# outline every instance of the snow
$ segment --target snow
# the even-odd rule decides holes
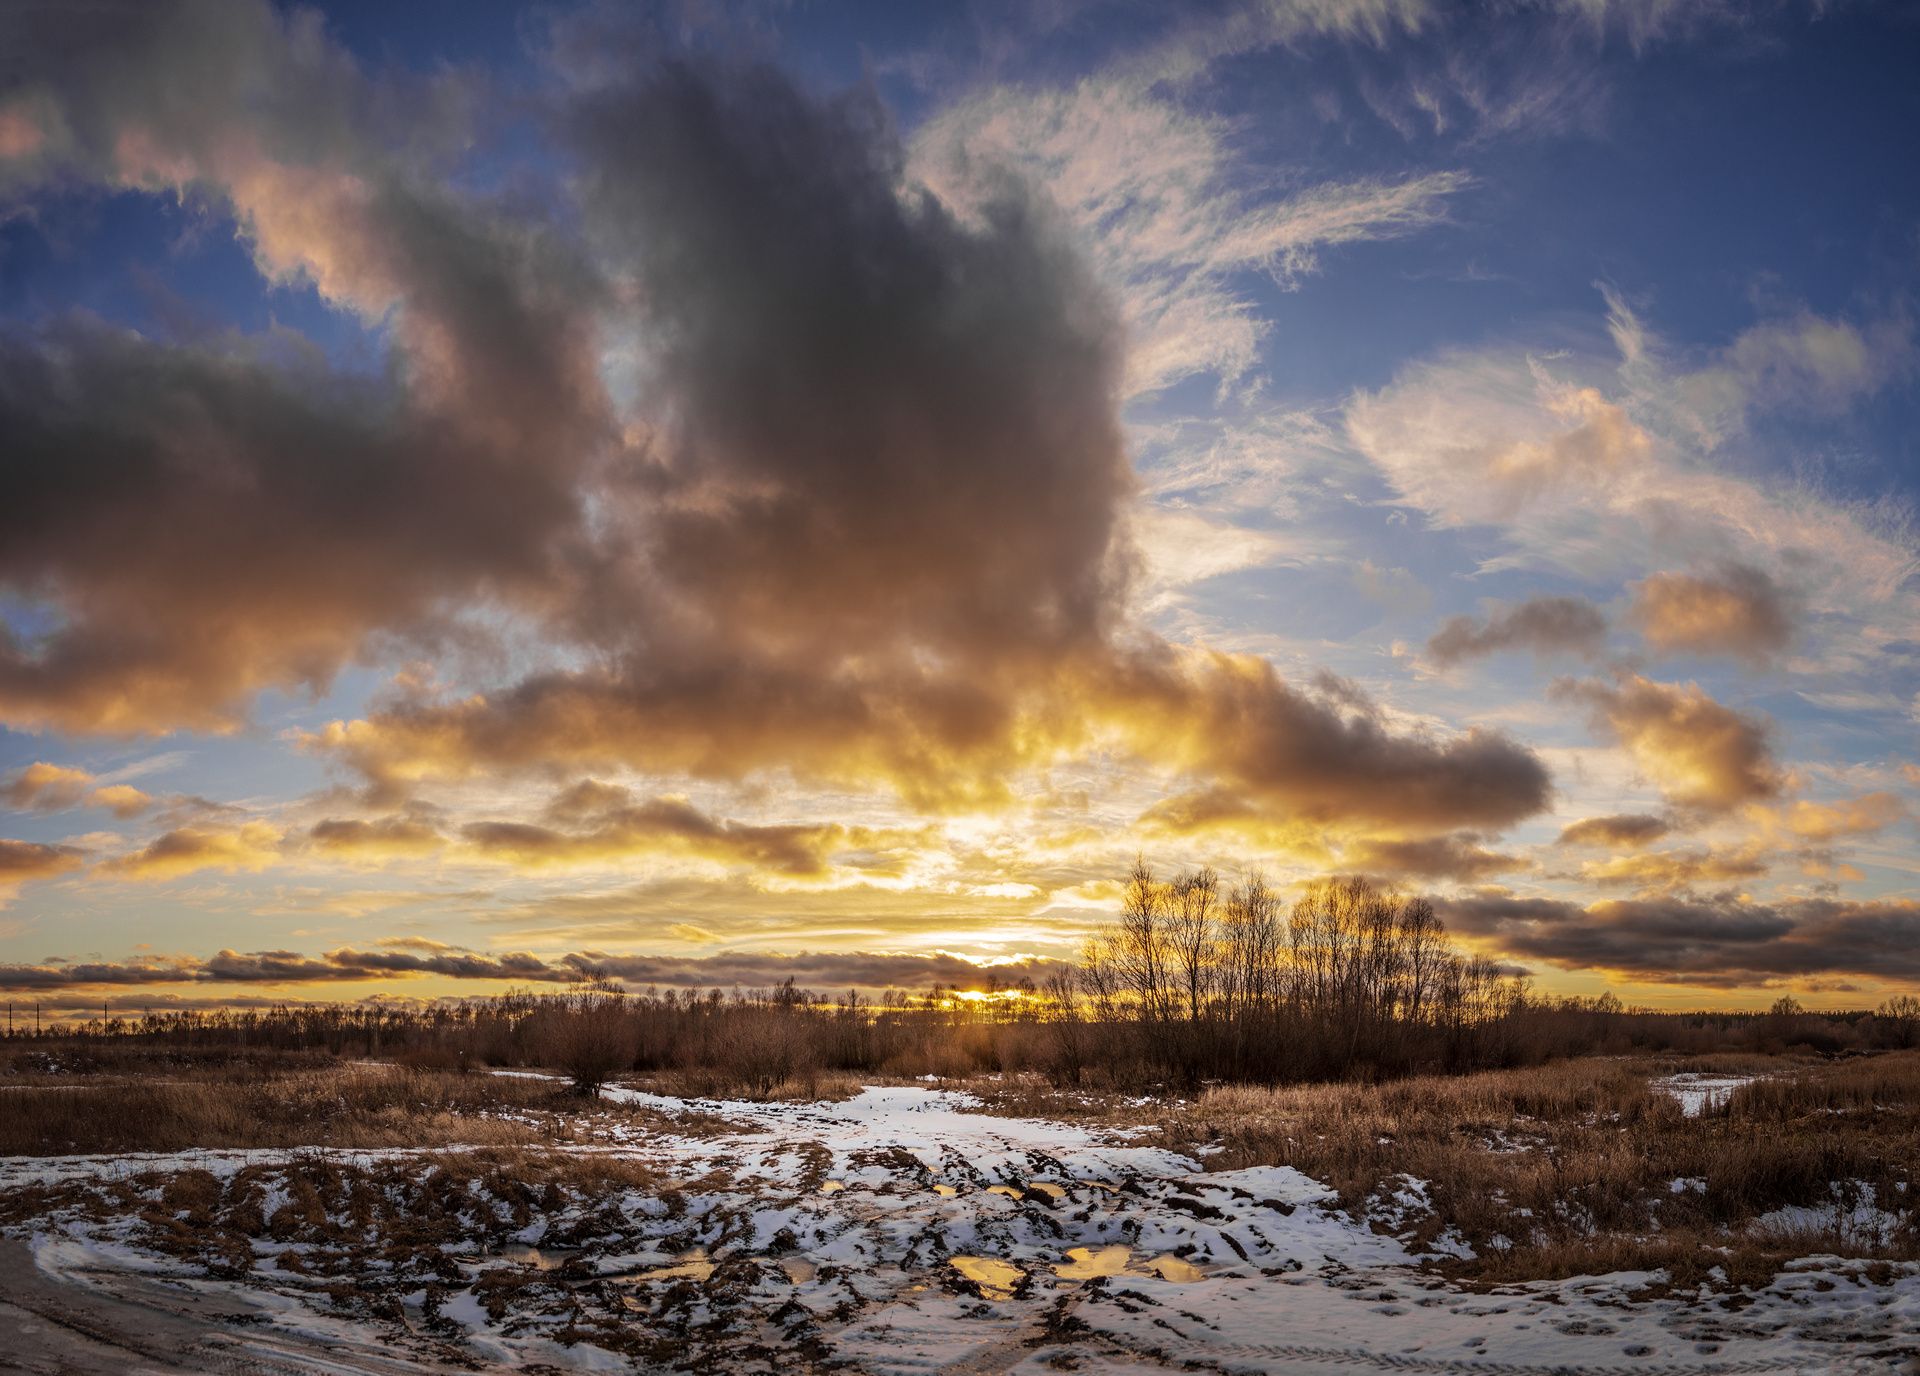
[[[672,1207],[653,1191],[595,1201],[622,1220],[616,1235],[585,1239],[568,1268],[618,1290],[636,1328],[714,1345],[801,1333],[832,1361],[866,1373],[1044,1371],[1065,1352],[1086,1371],[1129,1372],[1189,1366],[1242,1373],[1595,1370],[1847,1371],[1860,1354],[1920,1329],[1920,1267],[1897,1263],[1888,1274],[1835,1258],[1809,1258],[1732,1313],[1715,1294],[1643,1296],[1666,1277],[1636,1272],[1469,1292],[1422,1267],[1432,1257],[1471,1255],[1457,1234],[1418,1246],[1419,1223],[1432,1214],[1427,1183],[1404,1175],[1387,1181],[1355,1219],[1337,1209],[1329,1187],[1285,1165],[1207,1172],[1199,1160],[1092,1126],[987,1115],[971,1096],[918,1084],[868,1088],[840,1103],[693,1102],[616,1087],[607,1096],[673,1117],[703,1114],[702,1136],[652,1128],[611,1147],[554,1146],[553,1151],[646,1161],[674,1183]],[[454,1286],[437,1303],[482,1367],[619,1368],[619,1355],[583,1343],[563,1347],[538,1317],[493,1321],[475,1289]],[[134,1225],[43,1220],[34,1246],[44,1271],[78,1277],[120,1271],[179,1272],[138,1249]],[[0,1159],[0,1189],[38,1181],[120,1180],[149,1171],[285,1165],[291,1152],[196,1152],[134,1158]],[[1787,1236],[1871,1233],[1892,1219],[1850,1186],[1828,1208],[1778,1211],[1762,1223]],[[276,1267],[276,1246],[261,1238],[247,1293],[277,1292],[285,1324],[313,1318],[302,1281]],[[764,1370],[760,1357],[709,1348],[716,1369]],[[523,1246],[538,1244],[567,1220],[539,1218],[517,1234]],[[513,1259],[469,1255],[461,1264],[470,1279]],[[404,1160],[414,1152],[350,1152],[337,1155],[366,1162]],[[737,1129],[712,1134],[711,1115]],[[1713,1092],[1696,1077],[1685,1092]]]
[[[1700,1072],[1684,1072],[1649,1082],[1651,1088],[1670,1094],[1679,1101],[1684,1117],[1699,1117],[1706,1111],[1724,1104],[1733,1091],[1762,1077],[1755,1075],[1717,1075]]]

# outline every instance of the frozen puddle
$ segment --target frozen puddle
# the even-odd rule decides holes
[[[1425,1269],[1409,1233],[1383,1233],[1336,1210],[1330,1189],[1287,1166],[1207,1173],[1195,1159],[1094,1128],[978,1114],[968,1096],[917,1087],[870,1088],[842,1103],[774,1104],[675,1100],[621,1089],[613,1096],[670,1114],[718,1115],[737,1129],[717,1136],[635,1131],[614,1148],[550,1148],[640,1161],[660,1174],[659,1187],[610,1189],[539,1215],[523,1235],[542,1244],[465,1263],[461,1279],[395,1281],[385,1292],[409,1321],[351,1320],[362,1341],[443,1359],[455,1342],[459,1360],[481,1370],[845,1371],[851,1376],[1212,1370],[1244,1376],[1376,1370],[1501,1376],[1553,1372],[1873,1372],[1920,1327],[1920,1267],[1871,1268],[1824,1257],[1800,1262],[1738,1309],[1709,1291],[1655,1301],[1639,1298],[1660,1274],[1623,1274],[1466,1292]],[[141,1250],[141,1221],[124,1209],[100,1220],[77,1213],[37,1221],[33,1244],[41,1272],[86,1282],[180,1266]],[[198,1289],[269,1306],[274,1325],[346,1325],[297,1273],[299,1245],[261,1235],[252,1272],[237,1280],[194,1277]],[[0,1190],[52,1179],[125,1185],[128,1167],[99,1157],[0,1162]],[[368,1238],[367,1286],[378,1283],[382,1238]],[[187,1153],[171,1169],[209,1168],[208,1153]]]
[[[1718,1075],[1701,1072],[1685,1072],[1649,1081],[1650,1088],[1672,1095],[1680,1104],[1684,1117],[1698,1117],[1708,1110],[1722,1105],[1735,1090],[1762,1077],[1755,1075]]]

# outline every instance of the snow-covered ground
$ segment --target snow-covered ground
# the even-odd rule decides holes
[[[688,1102],[616,1089],[612,1095],[670,1114],[719,1114],[739,1128],[719,1136],[640,1134],[595,1151],[653,1165],[673,1180],[673,1193],[635,1190],[595,1202],[592,1226],[565,1212],[520,1229],[511,1248],[460,1259],[460,1286],[403,1297],[485,1365],[624,1370],[627,1360],[589,1342],[556,1343],[558,1319],[498,1314],[485,1303],[487,1273],[507,1266],[544,1277],[570,1307],[572,1336],[593,1332],[585,1311],[612,1296],[613,1318],[660,1338],[647,1367],[683,1360],[701,1370],[798,1370],[830,1366],[863,1373],[1208,1370],[1227,1372],[1882,1372],[1885,1351],[1920,1331],[1920,1271],[1809,1257],[1736,1305],[1719,1292],[1642,1297],[1663,1276],[1636,1273],[1468,1292],[1423,1270],[1402,1223],[1424,1208],[1425,1185],[1404,1177],[1363,1224],[1333,1209],[1325,1186],[1285,1166],[1206,1173],[1199,1161],[1100,1129],[974,1113],[966,1095],[918,1087],[885,1087],[836,1103]],[[98,1285],[115,1272],[181,1273],[180,1264],[142,1252],[134,1223],[76,1217],[44,1220],[32,1241],[41,1271]],[[281,1243],[262,1239],[245,1281],[192,1280],[198,1291],[223,1285],[265,1304],[266,1325],[294,1333],[339,1333]],[[195,1152],[177,1158],[0,1160],[0,1190],[35,1181],[78,1182],[177,1167],[232,1173],[276,1154]],[[337,1156],[391,1162],[408,1154],[359,1152]],[[1444,1236],[1437,1245],[1457,1255],[1465,1244]]]
[[[1684,1116],[1698,1117],[1707,1110],[1723,1104],[1734,1091],[1762,1077],[1755,1075],[1718,1075],[1701,1072],[1684,1072],[1648,1082],[1652,1089],[1670,1094],[1679,1101]]]

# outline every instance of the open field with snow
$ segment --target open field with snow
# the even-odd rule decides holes
[[[1842,1061],[1660,1066],[1601,1060],[1376,1087],[1220,1088],[1187,1099],[1126,1100],[1013,1079],[873,1085],[816,1101],[689,1100],[621,1084],[589,1104],[535,1073],[439,1076],[366,1065],[288,1074],[280,1094],[308,1103],[250,1131],[312,1138],[135,1151],[40,1151],[0,1158],[0,1322],[19,1336],[0,1347],[0,1369],[42,1372],[497,1370],[1295,1372],[1876,1372],[1920,1369],[1920,1227],[1910,1195],[1920,1108],[1920,1055]],[[127,1094],[124,1083],[83,1077],[7,1088],[11,1111]],[[427,1105],[412,1143],[391,1106],[411,1094]],[[93,1118],[67,1107],[60,1131],[83,1133]],[[190,1076],[179,1095],[210,1093]]]

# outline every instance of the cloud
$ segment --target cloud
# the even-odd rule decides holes
[[[153,799],[141,790],[126,784],[97,785],[95,777],[85,770],[36,761],[18,773],[0,794],[10,806],[20,810],[59,811],[85,804],[110,810],[124,820],[138,815],[153,805]]]
[[[1060,966],[1055,962],[1030,957],[986,965],[948,954],[830,953],[765,954],[734,951],[706,957],[625,955],[588,950],[546,959],[527,952],[488,954],[432,943],[384,943],[376,950],[341,948],[317,957],[281,950],[242,953],[226,948],[203,960],[186,957],[158,957],[131,961],[0,965],[0,989],[25,992],[165,984],[297,985],[350,983],[430,977],[509,983],[567,984],[607,977],[637,988],[649,986],[771,988],[791,977],[800,987],[830,992],[849,988],[926,990],[936,987],[978,990],[1028,979],[1038,983]]]
[[[1734,655],[1760,666],[1787,648],[1793,636],[1793,621],[1784,592],[1763,570],[1732,563],[1714,574],[1659,573],[1630,586],[1634,601],[1628,617],[1652,649],[1660,653],[1685,652]]]
[[[444,189],[416,151],[386,141],[393,129],[432,144],[442,88],[408,89],[366,81],[310,14],[282,18],[267,4],[162,4],[125,13],[40,8],[8,11],[0,39],[49,133],[31,155],[0,166],[0,186],[19,199],[68,180],[182,196],[230,212],[263,273],[277,282],[311,281],[325,298],[389,332],[393,368],[344,373],[286,332],[251,338],[205,332],[188,342],[163,342],[77,314],[0,331],[0,426],[10,437],[0,468],[0,585],[30,601],[50,628],[29,634],[0,625],[0,719],[16,726],[122,733],[235,728],[256,692],[268,686],[322,688],[380,634],[447,636],[461,606],[500,600],[523,609],[550,591],[552,546],[579,514],[575,482],[605,431],[587,323],[588,276],[550,232]]]
[[[1482,524],[1524,526],[1562,508],[1586,505],[1607,491],[1634,490],[1653,455],[1653,440],[1621,406],[1594,388],[1560,380],[1529,359],[1516,368],[1489,359],[1463,355],[1414,368],[1382,392],[1357,394],[1346,410],[1347,435],[1357,450],[1380,467],[1406,503],[1427,511],[1438,525],[1452,527]]]
[[[1644,814],[1616,814],[1578,820],[1564,828],[1558,838],[1559,844],[1635,849],[1648,845],[1672,831],[1672,822],[1668,818]]]
[[[0,838],[0,895],[8,892],[29,881],[53,877],[77,868],[82,862],[82,853],[73,847]]]
[[[93,775],[83,770],[36,761],[17,774],[5,788],[4,796],[9,806],[21,810],[58,811],[76,806],[86,797],[94,782]]]
[[[1582,863],[1581,877],[1599,885],[1630,885],[1641,890],[1670,890],[1707,882],[1722,882],[1752,879],[1765,875],[1777,855],[1763,846],[1750,844],[1729,850],[1712,849],[1693,851],[1640,851]]]
[[[1539,597],[1510,608],[1497,609],[1482,621],[1466,616],[1454,616],[1427,642],[1427,655],[1443,668],[1505,650],[1527,649],[1539,654],[1566,652],[1592,659],[1604,651],[1607,624],[1605,616],[1587,600],[1569,597]]]
[[[1490,941],[1509,954],[1572,969],[1596,969],[1645,981],[1725,989],[1798,981],[1817,976],[1850,975],[1896,981],[1920,979],[1920,904],[1895,900],[1860,902],[1816,898],[1769,905],[1734,896],[1707,898],[1679,896],[1598,901],[1586,907],[1560,900],[1486,892],[1435,900],[1450,929]]]
[[[374,819],[322,819],[309,829],[309,838],[316,847],[329,853],[376,860],[433,853],[446,845],[446,838],[431,825],[416,818],[398,815]]]
[[[1634,674],[1622,674],[1613,685],[1594,681],[1567,681],[1556,685],[1556,695],[1590,707],[1595,726],[1615,738],[1673,805],[1719,812],[1779,794],[1785,779],[1773,755],[1769,726],[1763,719],[1723,706],[1694,683],[1679,685],[1659,683]]]
[[[1518,857],[1488,850],[1471,834],[1412,840],[1369,839],[1347,847],[1341,854],[1341,867],[1378,875],[1449,879],[1466,882],[1482,880],[1499,873],[1527,868],[1527,863]]]
[[[976,208],[1012,175],[1040,188],[1063,211],[1103,280],[1121,302],[1130,340],[1124,390],[1129,397],[1154,392],[1200,372],[1235,378],[1252,366],[1263,327],[1235,274],[1260,269],[1285,287],[1317,269],[1322,253],[1341,245],[1404,236],[1444,221],[1449,200],[1471,185],[1468,175],[1451,169],[1398,179],[1368,178],[1310,186],[1282,196],[1250,190],[1237,169],[1231,125],[1192,110],[1170,97],[1163,65],[1144,76],[1118,71],[1059,90],[998,86],[974,93],[929,118],[914,135],[912,169],[950,203]]]
[[[167,880],[206,870],[233,872],[256,871],[275,865],[282,859],[282,833],[265,822],[250,822],[234,828],[181,828],[168,831],[139,850],[104,861],[98,868],[110,876],[142,880]]]
[[[1548,569],[1592,582],[1641,576],[1685,559],[1705,568],[1793,569],[1796,595],[1813,610],[1848,619],[1886,605],[1904,626],[1916,620],[1904,588],[1916,565],[1908,518],[1895,504],[1852,501],[1791,473],[1773,471],[1755,455],[1718,454],[1719,431],[1703,423],[1684,368],[1618,297],[1608,293],[1614,357],[1589,349],[1453,351],[1403,369],[1387,388],[1356,394],[1345,410],[1346,434],[1354,449],[1376,467],[1399,500],[1439,528],[1475,531],[1497,542],[1481,569]]]
[[[683,855],[798,877],[824,876],[833,855],[875,842],[873,833],[832,824],[760,825],[711,818],[681,798],[671,797],[601,806],[585,817],[582,829],[564,831],[523,822],[482,821],[465,826],[460,835],[478,855],[528,868],[565,864],[596,863],[643,855]]]
[[[1822,317],[1805,310],[1759,323],[1742,332],[1707,366],[1681,375],[1674,383],[1678,401],[1702,440],[1713,447],[1744,431],[1751,413],[1784,410],[1833,415],[1911,372],[1915,354],[1911,323],[1892,316],[1861,324]],[[1610,302],[1616,315],[1631,313],[1614,297]]]
[[[585,93],[571,121],[588,226],[609,272],[634,282],[649,340],[634,368],[647,434],[603,522],[613,532],[577,624],[608,643],[592,669],[538,673],[505,690],[444,701],[403,701],[305,737],[391,791],[480,769],[613,766],[731,780],[775,767],[834,784],[888,783],[918,807],[969,808],[1008,800],[1008,776],[1099,746],[1178,773],[1211,773],[1256,803],[1446,825],[1502,825],[1541,806],[1545,771],[1521,746],[1488,732],[1443,741],[1393,732],[1374,714],[1343,714],[1284,682],[1264,660],[1174,646],[1132,624],[1127,607],[1136,561],[1121,517],[1134,486],[1113,413],[1121,360],[1116,322],[1049,211],[1020,184],[1002,180],[963,216],[903,179],[903,154],[868,95],[811,100],[773,72],[669,64]]]
[[[1886,791],[1876,791],[1853,798],[1824,803],[1808,799],[1797,799],[1790,805],[1771,812],[1760,812],[1759,819],[1764,826],[1780,828],[1793,837],[1803,841],[1824,842],[1876,833],[1913,815],[1907,803],[1897,795]]]
[[[142,790],[127,784],[109,784],[94,789],[87,798],[91,805],[109,809],[115,816],[124,820],[140,815],[154,805],[154,799]]]

